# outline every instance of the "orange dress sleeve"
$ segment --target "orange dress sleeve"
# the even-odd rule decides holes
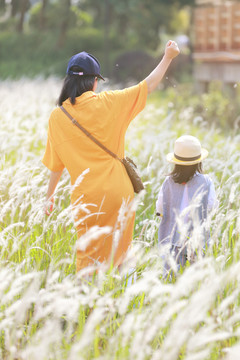
[[[64,169],[64,167],[65,167],[60,158],[54,146],[53,142],[51,138],[51,129],[49,125],[48,133],[48,137],[46,146],[45,153],[42,159],[42,163],[49,169],[54,172],[60,171]]]
[[[122,97],[123,105],[123,111],[127,118],[129,123],[143,110],[146,104],[146,103],[148,92],[147,84],[145,80],[143,81],[137,85],[127,88],[124,90],[120,91]]]
[[[108,94],[108,100],[110,101],[110,105],[113,106],[115,114],[116,116],[118,113],[118,120],[128,126],[133,119],[145,108],[148,92],[147,84],[145,80],[136,85],[122,90],[116,90],[111,92],[107,92]]]

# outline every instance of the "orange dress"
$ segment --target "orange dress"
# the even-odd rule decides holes
[[[44,165],[54,172],[62,170],[66,167],[71,177],[71,184],[74,185],[71,195],[71,203],[76,207],[75,218],[78,238],[77,255],[77,271],[89,265],[100,262],[112,261],[116,266],[121,263],[132,239],[135,216],[134,212],[129,213],[123,226],[123,220],[119,213],[122,203],[129,204],[134,197],[133,187],[122,163],[109,155],[84,134],[80,129],[75,126],[60,108],[55,108],[51,114],[49,121],[47,146],[42,161]],[[123,90],[111,91],[105,91],[97,94],[89,90],[77,98],[73,106],[68,98],[63,104],[64,108],[84,127],[97,139],[120,158],[124,158],[124,140],[126,131],[132,119],[145,107],[147,96],[147,84],[145,80],[137,85]],[[96,239],[96,228],[90,230],[95,225],[102,229]],[[78,178],[85,171],[82,181],[78,183]]]

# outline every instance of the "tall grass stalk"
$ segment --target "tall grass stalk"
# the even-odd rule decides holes
[[[238,360],[240,345],[240,258],[240,208],[240,135],[237,127],[226,136],[218,129],[195,116],[189,107],[177,112],[174,104],[169,104],[168,96],[150,99],[146,108],[130,126],[126,142],[127,152],[135,158],[145,182],[146,191],[136,198],[137,212],[133,246],[121,269],[108,271],[101,269],[95,278],[88,280],[84,271],[76,275],[75,268],[76,234],[73,224],[73,209],[69,202],[70,185],[68,173],[64,172],[57,189],[55,210],[50,217],[44,217],[43,206],[48,180],[48,171],[40,162],[46,142],[48,117],[55,103],[60,85],[58,79],[6,81],[0,84],[1,112],[0,219],[0,358],[25,360],[66,359],[71,360],[84,359],[191,360],[215,359]],[[157,247],[157,232],[160,220],[155,216],[155,204],[159,188],[169,170],[164,156],[172,149],[175,138],[184,133],[197,135],[210,154],[203,166],[214,181],[220,206],[210,215],[208,225],[211,232],[211,241],[204,257],[199,253],[196,262],[167,277],[163,277],[163,258],[167,249]],[[196,249],[201,227],[197,227],[189,242]],[[170,259],[175,270],[174,259]]]

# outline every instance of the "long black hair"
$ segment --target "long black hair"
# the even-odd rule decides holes
[[[203,173],[203,169],[201,161],[200,163],[199,163],[192,165],[187,165],[189,166],[175,164],[173,171],[168,175],[171,176],[175,183],[180,183],[178,184],[186,183],[190,180],[191,180],[194,175],[196,172]]]
[[[69,98],[72,104],[75,104],[76,97],[77,97],[83,94],[84,92],[93,90],[93,88],[96,76],[90,75],[81,76],[79,75],[66,75],[60,95],[57,103],[60,107],[64,101]],[[77,67],[73,67],[71,70],[78,72],[82,70]]]

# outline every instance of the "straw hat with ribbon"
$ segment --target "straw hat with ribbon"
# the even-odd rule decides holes
[[[203,160],[208,156],[208,152],[207,150],[202,148],[200,143],[198,139],[196,137],[189,135],[183,135],[176,140],[174,146],[174,152],[170,153],[166,156],[167,160],[168,161],[175,164],[188,166],[189,165],[193,165],[199,163]]]

